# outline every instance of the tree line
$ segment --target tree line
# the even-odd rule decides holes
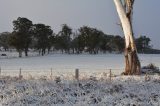
[[[28,57],[28,51],[31,49],[37,50],[42,56],[47,53],[50,53],[50,51],[61,51],[61,53],[74,54],[88,53],[91,54],[98,54],[99,52],[103,53],[112,52],[120,53],[124,51],[125,42],[123,37],[122,37],[118,35],[112,35],[106,34],[102,31],[97,29],[98,28],[93,28],[88,26],[84,26],[80,27],[77,31],[74,32],[71,27],[66,24],[63,24],[61,30],[57,34],[53,32],[53,31],[50,26],[41,23],[35,24],[30,20],[26,18],[20,17],[17,18],[17,19],[13,21],[13,32],[4,32],[0,34],[0,47],[4,49],[6,51],[12,48],[16,49],[19,54],[19,57],[22,57],[22,52],[24,52],[26,57],[27,55]],[[138,38],[136,38],[136,43],[138,52],[142,52],[147,49],[151,49],[150,42],[150,38],[145,36],[141,36]]]

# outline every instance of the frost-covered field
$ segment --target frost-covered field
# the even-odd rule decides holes
[[[124,67],[124,58],[123,54],[100,54],[96,55],[82,54],[78,55],[74,54],[50,54],[52,55],[40,56],[28,57],[16,58],[12,58],[4,59],[0,58],[0,68],[3,70],[7,70],[12,71],[22,68],[22,71],[37,71],[37,70],[41,71],[45,70],[49,70],[53,67],[54,71],[63,71],[67,72],[67,70],[65,69],[71,70],[75,70],[75,68],[79,68],[82,72],[84,70],[92,71],[90,70],[95,71],[100,70],[104,71],[107,69],[123,69]],[[151,63],[153,63],[157,66],[160,67],[160,55],[158,54],[141,54],[139,55],[142,66],[147,65]]]
[[[91,55],[85,54],[79,55],[55,54],[43,56],[37,56],[30,54],[30,57],[17,58],[15,54],[12,53],[9,58],[0,57],[0,67],[1,71],[0,80],[0,106],[34,106],[45,106],[49,105],[68,106],[86,106],[90,105],[97,106],[160,106],[160,76],[156,75],[148,77],[146,81],[145,76],[139,76],[130,77],[122,76],[112,77],[112,80],[110,82],[108,75],[109,69],[112,69],[112,73],[120,75],[123,70],[124,66],[124,58],[122,54],[107,54]],[[160,55],[148,55],[140,54],[140,60],[143,66],[153,62],[156,66],[160,67]],[[78,83],[74,78],[75,73],[74,72],[77,67],[80,73],[80,79]],[[18,78],[21,67],[21,74],[23,77],[22,79]]]
[[[5,106],[74,106],[90,106],[88,105],[95,106],[159,106],[160,104],[160,76],[156,75],[148,76],[149,77],[141,76],[121,76],[113,77],[111,81],[110,82],[109,78],[104,74],[99,77],[88,77],[90,78],[83,77],[79,82],[73,79],[63,79],[59,80],[58,77],[53,79],[49,79],[45,77],[42,77],[38,79],[31,78],[27,79],[22,79],[10,77],[1,77],[0,80],[0,105]]]

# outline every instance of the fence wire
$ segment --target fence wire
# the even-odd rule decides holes
[[[107,69],[99,68],[75,68],[77,69],[73,68],[51,68],[37,69],[39,68],[35,69],[27,69],[23,68],[7,69],[8,68],[4,69],[0,68],[0,76],[9,76],[16,77],[23,76],[24,78],[28,78],[32,77],[36,78],[37,77],[46,77],[48,78],[60,76],[60,77],[67,78],[69,79],[74,77],[75,75],[75,70],[78,69],[79,71],[79,76],[80,78],[85,77],[95,76],[96,77],[105,76],[106,74],[106,76],[110,74],[110,70],[113,76],[114,75],[119,75],[125,70],[123,69],[111,69],[105,68]]]

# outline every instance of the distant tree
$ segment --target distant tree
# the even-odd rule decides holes
[[[9,38],[11,35],[11,33],[9,32],[4,32],[0,34],[0,46],[3,47],[3,48],[6,52],[9,48]]]
[[[12,32],[12,34],[9,38],[9,44],[14,47],[15,47],[18,53],[19,53],[19,57],[22,57],[22,53],[24,49],[25,45],[24,46],[25,36],[24,37],[23,33],[19,32]]]
[[[74,46],[74,48],[77,54],[79,54],[83,52],[85,48],[85,40],[83,36],[82,35],[78,35],[77,38],[76,36],[72,42]]]
[[[122,52],[123,52],[125,47],[125,43],[124,38],[123,38],[120,36],[114,36],[113,39],[112,43],[113,43],[115,51],[117,51],[121,53]]]
[[[148,37],[144,36],[140,36],[140,37],[136,39],[136,44],[138,52],[142,53],[143,52],[146,50],[151,48],[150,43],[151,39]]]
[[[48,55],[52,47],[55,48],[56,37],[54,33],[50,36],[49,35],[49,39],[48,50]]]
[[[30,20],[26,18],[18,17],[16,21],[15,19],[13,22],[14,29],[13,27],[14,32],[14,36],[19,35],[17,36],[21,36],[18,34],[22,34],[20,35],[26,39],[20,39],[23,40],[21,46],[22,44],[24,48],[23,48],[25,52],[25,56],[28,56],[28,50],[31,43],[32,34],[32,30],[33,26],[32,21],[30,21]]]
[[[78,35],[76,32],[71,33],[73,34],[73,37],[71,38],[70,49],[72,50],[72,54],[74,54],[78,45],[76,44],[78,44],[76,38]]]
[[[49,52],[52,47],[54,51],[56,44],[56,34],[54,33],[53,32],[52,36],[49,37],[49,41],[50,43],[48,47],[48,54]]]
[[[87,26],[82,26],[84,27],[80,27],[79,30],[79,38],[82,44],[82,41],[85,49],[86,47],[88,51],[89,41],[88,43],[89,39],[89,38],[91,34],[91,28]]]
[[[63,24],[62,26],[62,30],[59,32],[63,35],[68,36],[70,37],[72,33],[72,29],[66,24]]]
[[[115,46],[114,45],[116,44],[113,43],[114,35],[107,35],[106,40],[107,38],[107,51],[111,52],[110,53],[114,51],[115,51]]]
[[[62,51],[65,50],[66,53],[70,53],[71,43],[71,38],[72,30],[67,24],[63,24],[62,26],[62,30],[59,32],[58,37],[59,35],[59,40],[61,40],[60,42],[61,44],[60,43]]]
[[[87,50],[90,54],[97,54],[100,48],[100,45],[101,41],[100,41],[102,37],[104,34],[102,31],[98,30],[95,28],[91,28],[87,26],[84,26],[79,29],[80,37],[82,38],[82,42],[83,41],[85,46]]]
[[[50,26],[47,26],[43,24],[35,24],[33,30],[36,43],[35,46],[39,51],[39,54],[41,52],[42,57],[45,53],[47,48],[50,48],[50,37],[51,37],[53,32]]]
[[[106,53],[107,49],[107,38],[106,40],[107,35],[103,35],[105,36],[101,36],[100,39],[99,48],[101,52]]]
[[[61,44],[61,40],[59,35],[58,37],[58,34],[55,35],[55,39],[54,46],[55,50],[62,50]],[[63,52],[64,51],[62,51],[62,52]]]

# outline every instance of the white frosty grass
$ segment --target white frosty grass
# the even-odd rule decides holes
[[[68,78],[58,75],[52,78],[46,76],[42,76],[36,79],[32,77],[25,79],[21,79],[17,77],[12,77],[8,76],[8,77],[1,76],[0,81],[0,105],[5,106],[74,106],[111,106],[160,106],[160,76],[156,75],[152,75],[147,77],[145,76],[120,76],[112,77],[111,82],[107,73],[100,73],[94,76],[81,75],[80,81],[76,81],[72,75],[68,74]],[[56,79],[60,77],[60,82],[56,83]]]
[[[43,76],[44,77],[49,78],[53,77],[53,78],[57,77],[57,75],[62,78],[65,79],[73,79],[75,75],[75,70],[77,69],[70,68],[62,69],[64,68],[56,69],[53,68],[49,69],[44,69],[38,70],[34,69],[32,70],[20,69],[8,70],[10,69],[3,70],[5,69],[1,70],[1,75],[4,76],[19,77],[19,75],[21,75],[26,79],[30,79],[32,77],[35,79],[39,78]],[[95,78],[100,78],[100,77],[105,75],[109,76],[110,70],[111,69],[87,69],[89,68],[85,69],[85,68],[82,69],[83,68],[79,69],[79,75],[80,79],[86,78],[90,76],[97,77]],[[119,75],[123,72],[123,69],[112,69],[111,72],[112,76]]]

